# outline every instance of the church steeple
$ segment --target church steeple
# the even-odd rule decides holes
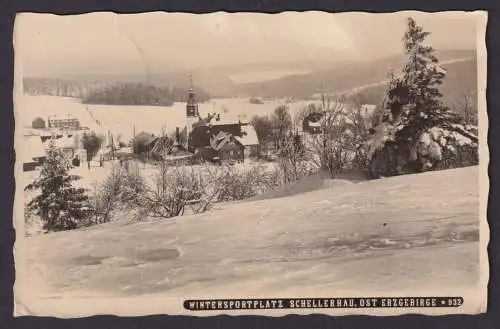
[[[188,90],[188,98],[186,104],[186,143],[185,147],[188,149],[191,147],[189,146],[191,137],[191,133],[193,129],[193,125],[200,120],[198,108],[198,104],[196,100],[196,94],[194,90],[192,76],[190,76],[190,87]]]
[[[186,105],[186,117],[189,118],[197,118],[199,117],[198,106],[196,99],[196,94],[194,90],[192,76],[190,76],[190,87],[188,91],[188,99]]]

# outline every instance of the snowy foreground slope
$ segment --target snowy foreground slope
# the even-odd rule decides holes
[[[464,296],[465,303],[462,309],[445,309],[441,312],[479,312],[484,292],[479,289],[479,250],[478,167],[471,167],[351,184],[340,184],[331,188],[283,198],[225,205],[205,214],[160,221],[129,224],[117,222],[99,226],[83,231],[64,232],[28,238],[16,252],[17,282],[18,309],[40,314],[81,315],[96,313],[137,314],[182,312],[182,300],[192,298],[271,297],[412,296]],[[364,313],[368,310],[314,310],[315,313]],[[434,309],[416,309],[417,313],[440,312]],[[96,299],[75,300],[84,297],[100,297]],[[49,297],[49,299],[32,299],[27,297]]]

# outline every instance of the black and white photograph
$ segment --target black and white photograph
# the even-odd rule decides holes
[[[489,271],[487,252],[489,237],[486,210],[489,190],[486,97],[486,12],[452,12],[336,13],[311,11],[270,14],[217,12],[204,14],[156,12],[131,14],[100,12],[75,15],[17,13],[14,28],[15,80],[14,86],[15,144],[15,316],[31,315],[70,318],[105,314],[136,316],[156,314],[208,316],[223,314],[281,316],[289,314],[326,314],[330,315],[477,314],[486,312]]]

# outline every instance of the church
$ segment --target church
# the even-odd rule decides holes
[[[204,119],[200,115],[192,80],[188,92],[188,98],[186,104],[186,125],[181,131],[180,127],[176,129],[176,144],[193,153],[211,154],[207,160],[216,159],[229,159],[233,157],[238,161],[242,161],[247,157],[256,152],[259,144],[257,133],[252,125],[239,119],[236,121],[228,121],[221,118],[220,114],[214,113],[209,113]],[[224,141],[219,138],[224,135]]]

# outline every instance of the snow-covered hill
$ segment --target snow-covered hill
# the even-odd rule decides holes
[[[241,297],[288,297],[395,296],[463,296],[466,302],[461,310],[449,308],[449,312],[479,312],[485,295],[484,286],[480,284],[479,202],[478,167],[459,169],[349,184],[334,185],[330,188],[282,198],[224,205],[208,213],[152,222],[128,224],[119,221],[79,231],[57,233],[23,239],[16,248],[16,293],[21,313],[25,306],[31,313],[64,316],[109,313],[121,314],[182,313],[182,299]],[[436,309],[388,309],[385,314],[412,312],[432,314],[440,311]],[[365,313],[369,310],[331,310],[313,310],[317,313]]]

